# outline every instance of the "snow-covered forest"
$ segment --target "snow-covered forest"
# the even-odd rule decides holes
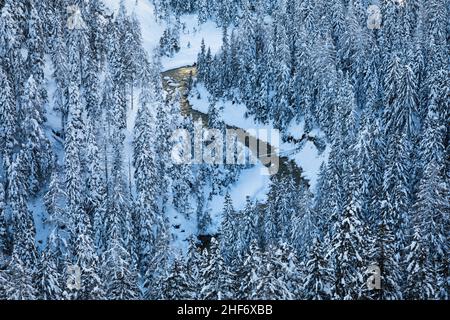
[[[0,0],[0,299],[23,300],[212,300],[437,299],[450,299],[450,145],[450,63],[450,2],[446,0]],[[215,150],[212,162],[195,161],[197,153],[217,142],[212,129],[224,135],[231,127],[251,134],[259,129],[281,132],[279,144],[260,136],[252,139],[272,144],[271,153],[280,163],[274,174],[245,141],[238,141],[236,158],[248,160],[229,164],[223,151]],[[173,155],[180,140],[173,135],[181,129],[194,139],[195,147],[182,154]]]

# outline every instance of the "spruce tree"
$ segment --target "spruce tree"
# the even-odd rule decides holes
[[[42,97],[39,95],[37,83],[31,75],[25,84],[23,96],[21,100],[21,112],[20,119],[22,122],[22,129],[24,148],[27,159],[29,174],[28,192],[34,193],[38,190],[42,183],[43,179],[47,178],[52,164],[52,154],[49,142],[43,128],[43,109],[42,111],[43,102]]]
[[[222,219],[220,233],[221,242],[220,240],[221,249],[224,259],[227,264],[230,264],[237,254],[236,247],[237,234],[239,226],[236,220],[237,214],[233,206],[232,200],[230,195],[227,191],[224,202],[224,206],[222,214]]]
[[[61,267],[58,263],[60,257],[58,257],[59,252],[55,250],[55,244],[50,242],[45,250],[41,256],[41,268],[39,271],[40,275],[39,284],[39,290],[40,298],[44,300],[58,300],[62,299],[63,295],[63,287],[64,289],[63,279],[61,271]],[[54,237],[51,235],[49,241],[53,241]]]
[[[67,225],[68,221],[65,212],[65,193],[62,188],[60,175],[58,171],[59,167],[58,167],[52,172],[50,184],[47,192],[44,197],[44,204],[48,214],[49,214],[49,221],[53,222],[59,226]]]
[[[3,68],[0,65],[0,150],[2,157],[4,170],[7,171],[12,157],[12,149],[17,142],[16,139],[17,123],[16,125],[17,114],[15,106],[15,101],[10,82]]]
[[[186,272],[186,268],[181,258],[177,257],[174,261],[167,277],[164,282],[164,299],[169,300],[181,300],[192,299],[192,296],[190,294],[190,286]]]
[[[331,243],[332,247],[330,251],[331,256],[335,258],[334,267],[334,278],[333,293],[335,298],[347,300],[352,299],[357,299],[362,295],[361,291],[364,284],[364,279],[363,275],[365,270],[364,251],[365,247],[363,237],[365,234],[365,229],[360,217],[360,209],[356,203],[352,201],[348,205],[339,219],[335,228],[336,232]]]
[[[305,277],[302,286],[302,297],[309,300],[325,300],[331,298],[331,293],[329,289],[331,277],[330,274],[330,270],[327,265],[323,244],[318,236],[313,241],[313,245],[309,248],[305,266]]]
[[[431,288],[426,289],[434,292],[428,292],[428,298],[446,298],[445,288],[448,287],[446,283],[446,276],[448,267],[448,263],[445,252],[449,249],[446,240],[446,220],[445,213],[448,206],[446,200],[448,198],[449,190],[445,177],[445,166],[444,162],[445,154],[445,149],[444,145],[445,137],[445,129],[444,120],[441,109],[439,107],[438,93],[434,91],[428,110],[428,114],[425,123],[425,129],[422,141],[422,159],[424,166],[422,178],[419,182],[416,202],[414,206],[416,228],[420,234],[420,244],[419,239],[415,239],[417,246],[423,246],[426,261],[422,262],[427,264],[430,270],[432,277]],[[413,244],[410,244],[410,250],[417,250]]]
[[[209,300],[225,300],[233,297],[232,286],[232,274],[226,266],[217,240],[213,238],[210,244],[210,248],[206,250],[206,252],[203,257],[205,259],[201,269],[200,295],[200,299]]]
[[[13,252],[13,254],[6,273],[6,281],[5,290],[6,298],[10,300],[36,300],[38,297],[38,293],[34,283],[33,274],[29,272],[29,270],[23,261],[22,261],[18,252]]]
[[[2,182],[0,182],[0,266],[3,266],[6,261],[6,257],[8,253],[9,245],[7,229],[6,210],[6,201],[5,197],[4,186]]]
[[[156,222],[158,210],[158,187],[155,181],[157,181],[157,172],[155,152],[153,148],[154,134],[155,134],[153,126],[154,120],[151,109],[157,105],[152,101],[154,98],[154,92],[149,88],[143,87],[141,94],[141,104],[139,108],[135,124],[134,133],[134,164],[135,170],[134,175],[137,194],[137,199],[138,251],[140,259],[140,269],[144,272],[148,269],[154,248],[155,244],[155,235],[153,229]]]

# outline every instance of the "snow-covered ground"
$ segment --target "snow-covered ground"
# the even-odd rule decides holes
[[[202,39],[204,39],[206,47],[211,49],[212,55],[219,51],[222,44],[222,31],[213,22],[209,21],[203,24],[199,25],[196,15],[186,15],[181,17],[180,21],[182,26],[182,29],[180,33],[180,51],[170,58],[166,57],[162,59],[163,68],[167,70],[188,65],[191,65],[196,62],[197,56],[200,51]]]
[[[180,18],[181,27],[180,34],[180,51],[172,57],[166,57],[162,58],[163,71],[183,66],[195,64],[203,38],[207,47],[210,47],[213,55],[219,50],[222,44],[222,31],[211,21],[199,25],[196,15],[185,15]],[[267,169],[260,163],[250,169],[243,170],[238,181],[229,189],[236,211],[244,208],[247,195],[253,200],[265,201],[270,185],[270,176],[261,172]],[[158,47],[160,39],[166,27],[165,22],[155,20],[153,5],[148,0],[125,0],[126,9],[129,14],[134,12],[140,23],[144,47],[150,55]],[[174,240],[173,247],[185,251],[187,247],[187,239],[196,232],[196,221],[194,217],[187,219],[182,215],[177,213],[173,208],[169,208],[169,218],[172,226],[180,226],[174,230]],[[133,129],[138,105],[138,90],[136,90],[134,101],[135,108],[128,110],[125,158],[124,162],[132,156]],[[212,222],[211,232],[216,232],[220,224],[224,200],[223,196],[215,195],[207,206],[211,213]],[[120,0],[104,0],[110,9],[115,11],[119,9]],[[236,118],[243,118],[237,114]]]
[[[207,47],[210,47],[213,54],[220,49],[222,33],[212,21],[199,25],[195,15],[184,15],[180,20],[182,27],[180,34],[180,51],[172,57],[166,57],[162,59],[163,69],[166,70],[192,64],[196,61],[202,39],[204,39]],[[250,169],[243,170],[239,179],[229,190],[236,210],[244,209],[247,195],[253,200],[265,201],[270,187],[270,175],[260,173],[267,169],[260,163]],[[155,19],[153,6],[149,0],[124,0],[128,14],[135,13],[141,25],[144,46],[150,56],[158,46],[160,38],[166,27],[165,23]],[[55,90],[51,60],[46,58],[45,76],[50,103],[47,107],[46,114],[47,120],[46,125],[48,137],[52,143],[59,164],[63,165],[63,147],[62,142],[52,135],[52,130],[59,131],[61,127],[60,115],[53,110],[52,98]],[[313,144],[308,142],[302,150],[290,156],[304,169],[304,174],[314,187],[320,164],[327,159],[328,154],[327,150],[320,155]],[[224,101],[223,106],[223,118],[226,123],[245,129],[272,129],[272,125],[265,125],[257,124],[252,117],[245,118],[246,106]],[[176,212],[173,208],[169,208],[169,217],[172,225],[179,225],[179,229],[174,229],[174,247],[185,251],[187,244],[186,239],[196,233],[196,222],[194,217],[188,220]],[[38,197],[29,202],[29,207],[34,215],[37,233],[36,239],[38,247],[42,248],[51,229],[45,222],[46,216],[42,198],[45,192]],[[124,166],[128,168],[132,154],[133,131],[138,104],[139,90],[135,90],[134,97],[134,108],[128,110]],[[207,206],[211,213],[212,221],[211,232],[216,232],[220,224],[224,197],[215,195]],[[193,108],[203,112],[207,112],[209,94],[201,84],[197,88],[202,99],[196,99],[197,92],[190,98]],[[303,132],[303,125],[299,125],[291,127],[289,131],[294,138],[302,137]],[[105,4],[113,11],[118,11],[120,0],[105,0]],[[288,152],[294,148],[292,144],[282,143],[279,150],[281,154]]]

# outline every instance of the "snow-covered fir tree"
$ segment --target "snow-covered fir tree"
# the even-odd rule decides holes
[[[0,298],[13,300],[176,299],[449,299],[449,188],[450,168],[449,125],[448,0],[363,1],[359,0],[190,0],[114,1],[108,0],[72,1],[0,0]],[[224,163],[228,149],[227,129],[240,129],[252,136],[250,128],[280,129],[282,143],[269,149],[279,159],[279,173],[265,178],[263,163]],[[234,161],[248,159],[253,138],[234,138]],[[380,269],[381,288],[372,290],[367,284],[370,268]],[[184,149],[174,148],[188,140]]]

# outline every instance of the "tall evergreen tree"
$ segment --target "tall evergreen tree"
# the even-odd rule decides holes
[[[448,184],[445,178],[445,150],[444,143],[446,134],[442,109],[439,108],[439,98],[440,94],[433,89],[433,94],[425,123],[425,130],[422,142],[422,160],[424,164],[424,169],[422,177],[419,183],[417,198],[414,208],[416,220],[415,231],[420,233],[420,238],[416,239],[418,235],[414,237],[415,244],[410,245],[410,250],[419,250],[414,246],[421,246],[426,260],[421,262],[427,264],[430,269],[432,279],[430,283],[431,287],[427,289],[428,294],[428,298],[445,298],[447,294],[445,288],[449,286],[446,284],[448,271],[448,259],[445,254],[448,250],[448,244],[446,240],[446,217],[445,213],[448,208],[447,200],[449,193],[449,189]],[[421,286],[426,287],[425,283]]]
[[[224,202],[224,206],[222,214],[222,219],[220,232],[221,242],[220,240],[221,250],[225,261],[228,265],[237,254],[235,242],[237,238],[238,227],[236,219],[237,215],[236,211],[233,207],[233,203],[230,195],[227,191]]]
[[[7,270],[6,281],[6,289],[5,287],[6,298],[10,300],[36,300],[38,297],[38,293],[34,284],[33,275],[29,271],[17,252],[13,252],[12,258]]]
[[[335,228],[336,232],[331,243],[330,254],[333,260],[334,266],[334,280],[333,291],[335,298],[348,300],[360,298],[362,294],[361,291],[364,284],[364,279],[363,275],[365,270],[364,251],[365,247],[363,237],[365,229],[360,217],[360,209],[355,202],[350,202],[348,206],[346,207]]]

